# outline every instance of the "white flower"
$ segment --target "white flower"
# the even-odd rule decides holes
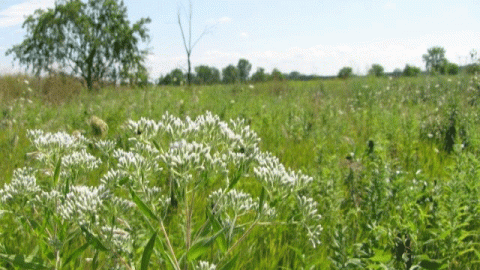
[[[307,231],[307,235],[311,244],[315,249],[320,242],[320,235],[323,229],[321,225],[320,226],[321,215],[317,213],[317,204],[312,198],[308,198],[304,196],[297,196],[297,206],[301,214],[300,221],[306,230]]]
[[[21,168],[14,171],[12,180],[10,184],[6,184],[3,189],[0,190],[0,202],[5,203],[8,201],[16,201],[14,200],[32,196],[41,191],[40,187],[36,183],[36,179],[34,175],[34,170],[30,168]]]
[[[197,265],[193,268],[196,270],[216,270],[216,265],[214,264],[210,264],[209,262],[203,261],[199,261]]]
[[[72,153],[72,154],[64,156],[61,161],[61,163],[64,168],[71,169],[77,169],[92,170],[97,168],[101,164],[101,160],[88,153],[87,153],[85,149],[80,150],[82,151],[77,151]]]
[[[98,187],[80,186],[72,186],[70,192],[66,194],[65,201],[58,208],[59,215],[66,220],[78,222],[80,225],[84,225],[96,220],[98,220],[101,209],[104,202],[109,197],[109,193],[102,184]]]

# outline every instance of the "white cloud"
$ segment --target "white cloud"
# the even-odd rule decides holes
[[[308,47],[295,46],[282,50],[249,50],[241,52],[225,50],[214,48],[204,51],[197,50],[192,57],[193,67],[202,64],[216,67],[220,70],[230,64],[236,64],[240,58],[245,58],[253,64],[252,73],[259,67],[264,67],[268,73],[275,67],[283,72],[288,73],[295,70],[304,74],[335,75],[343,66],[351,66],[356,73],[365,74],[373,63],[377,63],[383,66],[388,73],[397,68],[403,69],[407,63],[425,69],[425,64],[422,59],[422,55],[426,53],[428,48],[435,46],[443,46],[446,51],[446,58],[455,63],[465,64],[467,56],[472,49],[480,50],[475,38],[480,36],[480,32],[458,31],[449,33],[438,33],[416,38],[404,39],[389,39],[372,42],[329,45],[319,45]],[[173,55],[159,53],[154,56],[150,56],[147,63],[152,78],[157,78],[161,74],[165,74],[176,68],[187,68],[185,53]]]
[[[384,6],[384,9],[389,10],[395,10],[396,8],[396,3],[391,2],[387,2]]]
[[[34,13],[34,11],[40,8],[43,9],[54,6],[55,0],[30,0],[19,4],[13,5],[4,10],[0,11],[0,28],[13,26],[17,25],[22,24],[25,19],[25,17]]]
[[[217,20],[218,22],[218,23],[222,24],[229,23],[233,20],[232,19],[228,17],[223,17]]]
[[[243,38],[247,38],[249,36],[248,33],[244,32],[243,32],[239,35]]]

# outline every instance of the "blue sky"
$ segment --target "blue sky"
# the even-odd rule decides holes
[[[373,63],[380,63],[388,71],[411,64],[424,68],[421,55],[431,46],[443,46],[450,61],[464,65],[469,59],[469,54],[472,49],[480,50],[480,0],[435,1],[355,0],[224,0],[207,1],[193,0],[193,36],[197,37],[205,28],[211,28],[194,49],[192,55],[192,65],[206,64],[221,69],[229,64],[236,64],[240,58],[245,58],[253,64],[252,72],[258,67],[263,67],[269,72],[275,67],[286,73],[296,70],[306,74],[335,75],[343,66],[352,66],[355,73],[364,74]],[[146,63],[152,78],[157,78],[175,68],[186,68],[186,57],[177,21],[177,12],[179,8],[184,15],[188,10],[188,0],[124,0],[130,21],[136,21],[142,17],[149,17],[153,20],[149,25],[151,40],[147,46],[152,49]],[[12,73],[23,69],[16,62],[12,67],[12,58],[5,56],[5,50],[20,42],[25,34],[21,27],[25,15],[31,14],[35,9],[53,7],[55,0],[0,0],[0,73]]]

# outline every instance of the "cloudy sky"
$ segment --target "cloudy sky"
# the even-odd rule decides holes
[[[286,73],[294,70],[306,74],[335,75],[343,66],[351,66],[355,73],[364,74],[373,63],[380,63],[388,71],[403,67],[408,63],[424,68],[422,56],[430,46],[443,46],[450,61],[464,65],[469,59],[469,54],[472,49],[480,50],[480,0],[438,0],[434,1],[410,0],[219,0],[193,0],[193,38],[197,37],[206,29],[210,29],[194,49],[192,55],[193,66],[205,64],[221,69],[231,63],[236,64],[239,58],[245,58],[251,62],[254,70],[258,67],[263,67],[269,72],[275,67]],[[177,21],[178,9],[185,15],[188,11],[188,0],[124,0],[130,21],[136,21],[142,17],[149,17],[153,20],[149,25],[151,40],[146,46],[152,49],[147,64],[152,79],[175,68],[186,68],[186,57]],[[5,51],[12,46],[21,42],[26,33],[21,27],[24,17],[39,8],[54,7],[54,0],[0,0],[0,73],[10,73],[22,70],[17,63],[12,64],[12,57],[5,57]]]

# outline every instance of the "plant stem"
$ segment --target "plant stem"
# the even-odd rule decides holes
[[[181,269],[178,262],[174,251],[169,239],[168,235],[166,231],[162,220],[159,220],[161,229],[164,236],[166,240],[167,246],[171,254],[172,254],[175,265],[175,269],[177,270],[181,270]]]

